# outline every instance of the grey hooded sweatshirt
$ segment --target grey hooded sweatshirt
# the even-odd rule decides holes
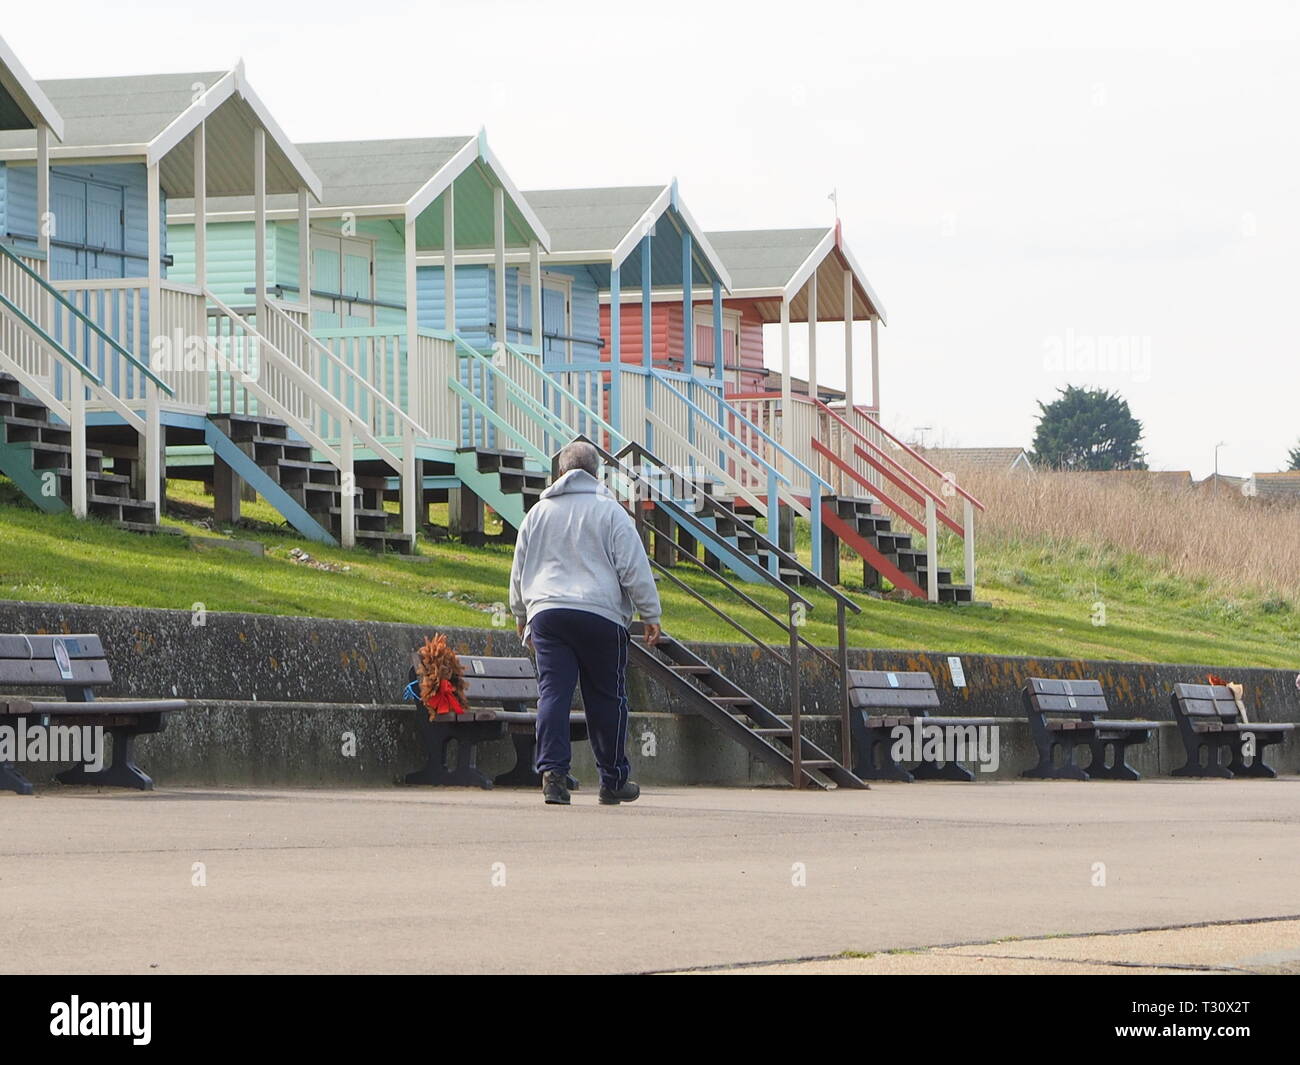
[[[571,470],[549,487],[527,514],[518,533],[511,574],[510,607],[517,620],[522,622],[549,608],[565,608],[589,611],[626,627],[637,613],[645,623],[660,623],[661,604],[646,554],[632,519],[599,480],[583,470]]]

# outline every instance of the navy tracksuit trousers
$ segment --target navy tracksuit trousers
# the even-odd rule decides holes
[[[575,688],[580,681],[589,737],[603,786],[620,789],[629,778],[630,766],[625,751],[628,716],[625,681],[629,636],[624,626],[588,611],[555,607],[536,614],[528,624],[536,655],[539,688],[536,771],[569,772],[571,756],[570,714]]]

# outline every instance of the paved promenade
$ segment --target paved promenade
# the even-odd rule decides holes
[[[880,786],[868,792],[693,789],[651,791],[635,806],[599,808],[593,788],[579,792],[571,809],[544,807],[533,793],[445,790],[162,790],[147,794],[48,788],[32,799],[0,793],[0,970],[15,972],[671,971],[777,963],[804,971],[1296,971],[1300,945],[1300,779],[1274,781],[1041,782]],[[1082,938],[1078,935],[1210,923],[1214,926],[1138,935]]]

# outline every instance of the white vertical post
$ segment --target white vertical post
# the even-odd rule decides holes
[[[870,319],[870,355],[872,386],[872,404],[876,411],[877,420],[882,417],[882,411],[880,397],[879,361],[878,340],[878,317],[873,313]]]
[[[854,365],[853,342],[854,304],[854,288],[852,271],[846,269],[843,274],[844,365],[845,392],[844,419],[849,425],[856,428],[858,424],[854,403]],[[845,460],[852,462],[854,466],[860,466],[859,461],[851,457],[853,453],[845,440],[846,447],[841,448],[841,453]],[[845,475],[843,470],[837,468],[836,472],[840,493],[844,491]],[[840,434],[842,439],[845,432],[841,429]]]
[[[37,242],[43,261],[39,267],[42,276],[47,280],[51,277],[49,260],[51,240],[50,226],[52,220],[49,215],[50,204],[49,128],[43,121],[37,125]],[[42,328],[48,329],[48,317],[41,321]],[[42,309],[48,306],[43,296],[41,302]]]
[[[963,497],[964,505],[963,525],[964,553],[964,582],[971,587],[973,600],[974,592],[976,566],[975,557],[975,508],[971,501]]]
[[[298,274],[299,302],[306,310],[307,315],[306,328],[311,329],[312,284],[311,269],[312,260],[311,250],[310,215],[308,200],[308,191],[306,187],[300,187],[298,191],[297,219],[299,252],[298,257]]]
[[[927,570],[927,596],[929,601],[938,602],[937,524],[937,511],[933,496],[927,495],[926,500],[926,548]]]
[[[341,543],[343,547],[351,548],[355,546],[355,479],[353,433],[351,419],[341,418],[340,461],[340,509]]]
[[[781,359],[781,406],[779,423],[773,427],[773,435],[789,452],[792,447],[791,442],[785,439],[784,430],[792,403],[790,339],[790,304],[788,298],[783,298],[780,307]],[[788,458],[783,457],[782,462],[786,475],[790,476],[792,472]]]
[[[75,518],[87,517],[88,506],[85,389],[85,383],[78,372],[74,370],[69,373],[69,399],[71,450],[71,477],[72,511]]]
[[[454,185],[450,185],[443,195],[443,209],[444,297],[445,301],[444,324],[445,331],[454,334],[456,330],[456,289],[454,257],[455,253],[455,194]]]
[[[845,420],[856,427],[856,421],[852,414],[854,407],[853,325],[854,321],[854,294],[853,277],[851,271],[846,269],[843,276],[844,363],[845,395]]]
[[[817,301],[818,297],[817,284],[817,276],[814,271],[807,283],[808,355],[808,397],[815,402],[818,395],[817,334]]]
[[[161,194],[159,166],[155,163],[148,167],[147,178],[148,328],[149,350],[141,353],[146,364],[157,373],[161,366],[153,357],[154,345],[162,341],[161,288],[162,250],[161,219]],[[142,377],[142,387],[146,396],[146,427],[143,469],[146,502],[153,504],[155,522],[160,515],[162,482],[164,476],[160,416],[160,398],[157,386]]]
[[[206,214],[207,210],[206,169],[206,121],[202,121],[194,132],[194,156],[193,160],[194,174],[194,252],[195,256],[194,279],[196,287],[202,290],[206,290]]]
[[[506,286],[504,199],[504,189],[499,185],[493,187],[493,211],[494,257],[496,300],[497,340],[504,345],[508,340],[508,312]]]
[[[532,344],[540,353],[543,342],[542,297],[542,284],[540,262],[540,244],[534,238],[529,245],[529,265],[531,280],[530,290],[531,298]]]
[[[263,304],[266,295],[267,277],[267,248],[265,130],[259,126],[254,131],[254,232],[255,254],[255,305],[259,332],[265,332],[266,326]]]
[[[416,252],[417,235],[415,219],[407,219],[405,226],[405,284],[407,343],[407,411],[422,425],[426,423],[423,414],[433,395],[428,369],[421,360],[418,338],[418,278]],[[403,531],[413,544],[417,531],[417,519],[422,507],[422,485],[417,484],[418,463],[416,459],[414,433],[407,427],[394,425],[394,431],[401,429],[403,436],[402,464],[400,472],[400,503]],[[390,397],[395,404],[402,406],[399,394]]]
[[[49,126],[42,122],[37,125],[37,243],[42,258],[37,268],[41,277],[48,281],[51,277],[50,253],[51,249],[51,227],[55,222],[50,212]],[[37,291],[37,322],[47,333],[52,331],[53,301],[49,294],[43,291]]]

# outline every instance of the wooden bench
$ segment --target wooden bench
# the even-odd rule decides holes
[[[1038,764],[1021,772],[1026,778],[1087,780],[1094,778],[1138,780],[1141,775],[1127,763],[1127,748],[1148,741],[1157,725],[1150,721],[1123,720],[1107,717],[1111,712],[1099,681],[1092,679],[1079,680],[1030,678],[1021,692],[1031,732],[1039,755]],[[1085,745],[1091,752],[1091,760],[1085,768],[1075,761],[1076,749]],[[1065,754],[1063,762],[1058,763],[1057,752]]]
[[[416,702],[421,716],[421,733],[428,759],[426,767],[406,775],[405,783],[441,786],[476,786],[487,789],[495,786],[540,787],[541,777],[535,770],[537,704],[539,694],[534,662],[530,659],[459,655],[467,685],[467,704],[463,715],[447,714],[429,722],[426,708]],[[491,779],[477,767],[478,744],[511,736],[516,752],[515,767]],[[587,728],[584,714],[570,714],[570,736],[573,741],[587,740]],[[412,653],[410,679],[414,682],[417,676],[418,653]],[[570,777],[571,791],[578,783]]]
[[[1260,723],[1243,721],[1232,692],[1226,686],[1203,684],[1176,684],[1171,693],[1171,702],[1187,756],[1187,764],[1173,771],[1172,776],[1232,778],[1238,776],[1277,777],[1277,772],[1264,763],[1264,747],[1281,743],[1296,726],[1291,723]],[[1223,755],[1226,751],[1229,757],[1225,765]]]
[[[937,726],[945,730],[990,727],[998,724],[998,719],[982,717],[931,717],[930,711],[939,707],[939,697],[932,677],[929,673],[848,670],[851,725],[855,755],[854,773],[861,779],[911,782],[918,779],[973,780],[975,775],[957,760],[929,759],[923,757],[909,769],[894,755],[895,729],[902,726],[912,730],[920,727],[923,738],[928,727]]]
[[[87,767],[89,763],[77,764],[55,776],[61,783],[153,789],[153,781],[135,763],[131,752],[135,736],[160,732],[164,728],[166,715],[186,708],[185,700],[95,700],[95,688],[111,683],[112,675],[98,634],[52,635],[0,634],[0,692],[17,688],[45,688],[63,691],[63,700],[23,699],[0,694],[0,726],[38,728],[91,726],[104,728],[112,739],[112,761],[95,771]],[[32,786],[11,763],[0,763],[0,789],[31,795]]]

